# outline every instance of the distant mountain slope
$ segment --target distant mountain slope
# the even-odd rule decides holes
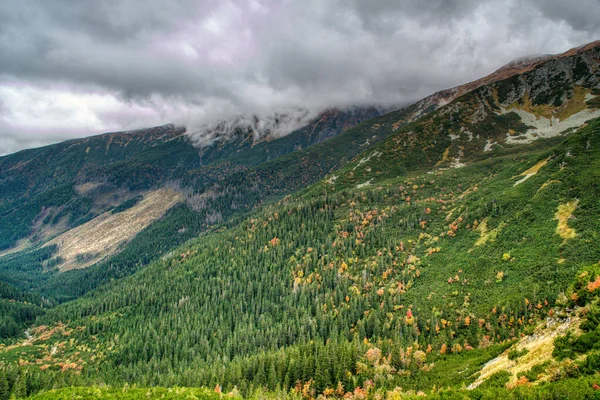
[[[374,107],[354,107],[354,108],[326,110],[299,130],[281,138],[258,137],[250,130],[237,126],[202,147],[193,146],[184,129],[170,125],[138,131],[111,133],[66,142],[37,149],[26,150],[0,158],[0,276],[16,285],[28,286],[29,278],[20,280],[11,272],[19,262],[18,255],[2,261],[2,257],[21,251],[23,260],[36,253],[45,254],[36,256],[44,261],[39,267],[31,268],[31,273],[48,278],[51,274],[41,274],[42,270],[51,271],[61,267],[67,262],[61,255],[62,248],[75,246],[75,242],[67,243],[82,225],[99,228],[85,231],[92,237],[117,237],[121,234],[98,229],[109,226],[101,219],[132,201],[165,186],[180,191],[179,201],[187,200],[186,217],[177,212],[167,214],[167,218],[178,218],[195,222],[191,225],[182,224],[179,229],[187,230],[181,240],[211,224],[238,212],[237,207],[226,207],[229,213],[198,205],[215,200],[213,195],[202,190],[213,182],[244,169],[319,142],[344,131],[364,120],[380,113]],[[71,269],[88,266],[112,253],[115,249],[92,255],[81,249],[73,260],[68,261]],[[129,239],[115,250],[120,250],[147,224],[139,225],[135,228],[113,224],[115,229],[130,231]],[[49,258],[46,250],[34,250],[55,237],[46,247],[57,243],[56,256]],[[261,199],[255,195],[238,203],[245,209],[252,208]],[[230,170],[213,165],[225,159],[237,168]],[[199,224],[191,213],[198,212],[204,209],[201,218],[203,223]],[[168,208],[161,211],[160,216],[174,205],[167,199],[163,199]],[[194,177],[195,186],[190,185],[189,176]],[[132,261],[130,268],[138,265],[138,261]],[[122,220],[125,213],[113,217]],[[138,257],[149,259],[146,252]]]
[[[0,206],[4,206],[11,201],[18,200],[22,201],[24,197],[31,197],[44,191],[73,181],[81,174],[94,173],[94,168],[98,168],[124,160],[144,150],[180,137],[184,132],[184,128],[176,128],[172,124],[158,127],[126,132],[109,133],[81,139],[75,139],[52,145],[34,149],[23,150],[0,158]]]

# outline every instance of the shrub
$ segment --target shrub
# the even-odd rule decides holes
[[[485,382],[480,385],[480,388],[484,389],[487,388],[493,388],[504,387],[509,381],[511,376],[509,372],[505,371],[500,371],[490,376]]]
[[[529,350],[525,348],[521,350],[512,349],[508,354],[508,359],[511,360],[515,360],[529,353]]]
[[[535,365],[528,371],[522,372],[518,374],[519,378],[523,376],[525,376],[528,380],[528,381],[532,382],[537,380],[539,375],[545,372],[546,372],[547,368],[550,363],[548,360],[547,362]]]

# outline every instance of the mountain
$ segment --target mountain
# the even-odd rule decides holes
[[[26,289],[43,290],[46,295],[58,294],[62,298],[70,298],[72,289],[78,294],[108,279],[131,272],[178,244],[195,236],[209,225],[253,208],[269,194],[253,186],[229,191],[220,188],[221,182],[231,182],[249,168],[298,150],[340,133],[366,119],[380,114],[374,107],[355,107],[344,109],[329,109],[308,120],[306,125],[284,137],[276,138],[266,131],[261,136],[249,126],[228,122],[229,130],[214,128],[218,133],[211,142],[201,146],[195,145],[184,128],[169,125],[137,131],[110,133],[25,151],[0,158],[0,250],[0,276],[8,283]],[[102,265],[90,272],[63,274],[68,271],[90,267],[102,261]],[[254,117],[255,128],[267,125]]]
[[[596,48],[600,45],[600,41],[596,41],[590,43],[557,55],[547,55],[526,57],[515,60],[505,65],[489,75],[469,83],[435,93],[434,95],[428,97],[417,103],[419,111],[435,109],[446,104],[459,97],[473,90],[483,86],[488,85],[507,79],[511,77],[520,75],[533,70],[542,65],[550,61],[554,61],[559,63],[565,59],[571,59],[576,56],[587,52]]]
[[[597,394],[600,284],[599,248],[600,137],[600,42],[562,54],[511,65],[465,89],[456,89],[444,105],[440,93],[403,109],[382,115],[357,117],[347,130],[339,110],[312,120],[312,124],[282,138],[254,140],[241,127],[198,150],[178,133],[114,162],[94,165],[73,187],[101,181],[129,199],[67,230],[36,248],[4,255],[0,260],[2,279],[8,283],[2,294],[11,333],[28,325],[25,338],[9,338],[0,349],[0,386],[7,393],[31,394],[48,388],[64,388],[39,394],[38,398],[106,395],[140,397],[180,396],[221,397],[220,393],[257,398],[421,398],[593,398]],[[98,226],[149,215],[154,197],[164,200],[170,197],[181,205],[157,207],[165,211],[107,259],[83,269],[60,272],[69,256],[61,246],[93,235]],[[47,199],[30,187],[21,202],[29,206],[29,195],[48,207]],[[325,141],[322,132],[331,126],[336,134]],[[216,389],[144,389],[157,386]],[[95,254],[85,255],[74,261],[84,264]],[[13,199],[11,212],[23,211]],[[28,306],[28,317],[17,314]]]

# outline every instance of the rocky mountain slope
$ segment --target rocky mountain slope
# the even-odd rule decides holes
[[[418,104],[418,109],[417,116],[424,110],[429,110],[438,108],[469,92],[482,86],[489,85],[509,78],[516,75],[520,75],[533,70],[539,66],[551,60],[560,61],[561,59],[573,57],[591,50],[600,46],[600,41],[596,41],[557,55],[547,55],[521,58],[513,61],[505,65],[489,75],[469,83],[438,92],[422,100]]]

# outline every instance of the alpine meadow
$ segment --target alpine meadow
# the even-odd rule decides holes
[[[225,116],[221,111],[208,123],[172,117],[185,105],[159,106],[168,120],[152,128],[125,125],[117,132],[54,137],[41,127],[17,129],[17,113],[65,113],[64,96],[83,96],[71,104],[89,101],[120,60],[106,58],[106,71],[73,86],[99,58],[71,62],[68,78],[51,77],[73,93],[47,97],[43,109],[14,99],[5,86],[24,93],[40,85],[41,63],[18,73],[0,66],[0,99],[0,136],[30,138],[22,147],[1,149],[0,166],[0,399],[579,399],[600,399],[600,40],[560,53],[522,57],[479,79],[415,100],[409,97],[389,101],[313,102],[304,92],[334,90],[316,87],[341,50],[331,50],[325,63],[308,43],[288,42],[286,29],[280,39],[303,48],[301,56],[323,70],[301,78],[303,92],[282,88],[285,73],[271,70],[286,67],[299,76],[307,65],[289,60],[287,64],[269,63],[270,76],[256,79],[273,85],[259,90],[259,96],[297,96],[304,104]],[[150,2],[166,14],[145,14],[143,28],[122,7],[112,23],[83,3],[57,2],[57,10],[70,10],[62,24],[48,26],[71,45],[87,36],[62,37],[70,28],[74,35],[103,35],[104,39],[84,54],[106,51],[105,46],[150,35],[157,49],[168,34],[167,19],[179,16],[167,3]],[[138,61],[121,65],[122,70],[139,68],[138,80],[123,72],[123,122],[138,114],[154,125],[148,109],[162,88],[145,97],[135,91],[146,76],[161,80],[141,64],[154,62],[150,55],[133,52]],[[235,62],[244,64],[244,74],[222,73],[238,87],[219,86],[215,69],[200,85],[196,72],[180,69],[189,81],[172,99],[184,99],[192,90],[203,96],[243,91],[257,61],[238,56]],[[375,11],[375,4],[355,5],[366,14],[360,29],[368,30],[371,17],[380,25],[368,33],[376,35],[396,24]],[[16,63],[24,43],[9,43],[9,24],[5,35],[0,27],[0,51]],[[36,21],[52,21],[51,4],[25,0]],[[107,104],[111,86],[107,82],[96,120],[119,119]],[[278,35],[279,23],[271,27],[255,21],[233,36],[253,35],[254,29]],[[285,20],[288,5],[255,2]],[[404,78],[384,90],[401,93],[417,83]],[[67,48],[39,45],[50,63]],[[0,20],[16,18],[16,12],[0,6]],[[71,124],[90,110],[67,113]],[[359,61],[346,67],[367,74]],[[413,6],[403,6],[402,15],[411,16]],[[436,0],[427,12],[444,9]],[[428,32],[437,30],[418,19]],[[550,19],[552,26],[569,24]],[[189,104],[209,104],[194,98]]]

